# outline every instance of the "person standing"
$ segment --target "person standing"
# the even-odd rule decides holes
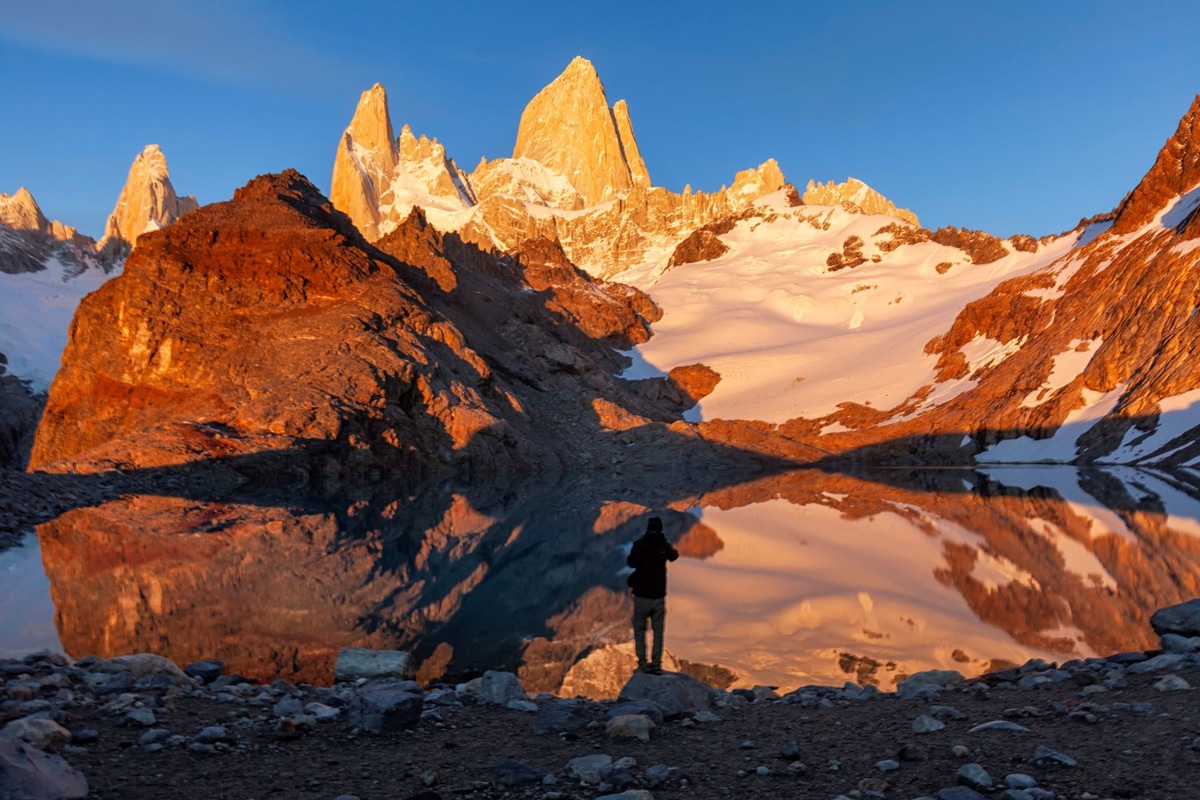
[[[633,544],[626,563],[634,569],[627,580],[633,594],[634,606],[632,622],[636,655],[638,660],[638,670],[657,675],[661,673],[666,605],[666,563],[678,559],[678,551],[666,541],[661,517],[650,517],[645,534]],[[652,629],[654,638],[651,659],[646,661],[646,638],[647,619]]]

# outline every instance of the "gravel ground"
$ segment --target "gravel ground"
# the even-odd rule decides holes
[[[349,794],[365,800],[400,798],[592,798],[631,789],[647,789],[657,798],[856,798],[974,797],[958,785],[958,771],[968,764],[980,765],[995,781],[994,797],[1004,797],[1004,778],[1015,772],[1031,776],[1047,798],[1200,798],[1200,705],[1194,688],[1156,689],[1168,675],[1200,686],[1200,664],[1187,655],[1176,668],[1137,674],[1114,662],[1072,665],[1065,673],[1037,663],[1024,673],[987,677],[923,700],[829,688],[753,700],[719,692],[714,714],[663,722],[648,742],[608,737],[604,717],[612,703],[584,703],[595,724],[573,733],[534,733],[535,713],[480,702],[468,691],[434,690],[425,695],[424,713],[413,729],[376,736],[359,731],[344,714],[299,730],[272,712],[279,700],[334,701],[334,690],[286,685],[154,689],[92,697],[86,691],[58,689],[55,713],[70,732],[96,731],[90,744],[67,744],[58,751],[88,778],[92,798],[334,798]],[[635,760],[600,785],[583,783],[567,771],[570,759],[599,754]],[[128,711],[145,705],[156,715],[152,726],[180,735],[176,742],[154,752],[140,743],[150,728],[131,722]],[[554,777],[527,785],[497,786],[495,767],[509,759]],[[230,741],[200,748],[187,745],[204,727],[224,724]],[[1040,745],[1076,760],[1075,768],[1034,758]],[[944,729],[915,734],[913,722],[924,714],[943,720]],[[970,731],[975,725],[1006,719],[1030,730]],[[8,719],[27,711],[10,700],[0,706]],[[47,679],[11,677],[8,687]],[[557,698],[539,697],[534,705],[562,703]],[[674,768],[661,780],[655,765]],[[353,695],[352,687],[340,687],[342,697]]]

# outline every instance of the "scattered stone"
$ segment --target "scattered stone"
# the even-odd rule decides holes
[[[634,739],[646,742],[650,740],[652,731],[656,728],[655,724],[648,716],[640,714],[627,714],[609,720],[606,727],[606,733],[610,738],[619,739],[625,738]]]
[[[348,709],[349,721],[371,734],[393,733],[414,727],[419,721],[423,707],[423,696],[407,690],[407,682],[391,678],[381,678],[369,682],[357,688]]]
[[[964,758],[970,756],[971,752],[970,748],[969,748],[964,745],[958,744],[953,746],[951,751],[953,756],[957,758]]]
[[[51,719],[38,717],[26,717],[21,719],[14,720],[0,729],[0,735],[6,735],[14,737],[40,750],[47,751],[54,751],[63,745],[69,743],[72,738],[71,732]]]
[[[902,761],[913,762],[928,760],[928,752],[926,748],[921,745],[914,743],[907,743],[902,746],[898,752],[898,758]]]
[[[574,758],[567,763],[567,774],[585,784],[599,784],[606,776],[612,767],[613,759],[605,754],[596,754]]]
[[[643,778],[646,784],[652,787],[656,787],[669,779],[672,774],[677,771],[678,768],[662,764],[656,764],[647,769],[644,774]]]
[[[303,713],[303,705],[299,699],[292,697],[285,697],[275,704],[272,710],[272,715],[278,718],[291,717]]]
[[[959,672],[951,670],[931,670],[916,673],[897,684],[897,694],[904,699],[929,696],[928,692],[932,689],[935,693],[947,689],[957,688],[963,685],[963,677]]]
[[[73,800],[88,797],[88,788],[86,780],[82,774],[73,768],[60,756],[48,754],[14,737],[0,734],[0,797],[22,799],[27,798]]]
[[[1180,604],[1161,608],[1150,617],[1150,623],[1155,633],[1160,636],[1170,633],[1188,637],[1200,636],[1200,599],[1193,599]]]
[[[627,714],[642,714],[648,716],[658,725],[663,724],[664,720],[662,710],[652,702],[644,700],[633,700],[624,702],[620,702],[610,708],[606,715],[610,719]]]
[[[991,791],[994,787],[994,781],[990,774],[980,765],[976,763],[971,763],[961,766],[955,775],[960,784],[976,790],[985,791]]]
[[[125,720],[130,724],[145,727],[150,727],[156,724],[157,720],[153,711],[148,708],[138,708],[128,711],[125,715]]]
[[[702,709],[712,709],[714,698],[714,690],[709,686],[687,675],[680,673],[665,673],[657,675],[641,672],[635,672],[620,691],[619,700],[647,700],[656,704],[661,709],[665,719],[672,719],[684,716],[690,716]]]
[[[1073,758],[1069,756],[1051,749],[1043,745],[1039,745],[1036,750],[1033,759],[1034,763],[1039,766],[1043,766],[1049,764],[1055,764],[1073,768],[1078,766],[1078,762]]]
[[[513,760],[501,760],[495,764],[492,770],[492,784],[498,788],[509,788],[541,783],[546,773],[526,764]]]
[[[532,701],[520,699],[514,699],[505,704],[506,708],[527,713],[537,713],[539,709],[538,705]]]
[[[1180,676],[1172,674],[1165,676],[1154,683],[1154,688],[1161,692],[1187,690],[1192,688],[1188,681]]]
[[[786,760],[795,761],[800,758],[800,748],[797,742],[793,741],[789,741],[780,747],[779,752],[780,757]]]
[[[571,699],[555,701],[543,704],[539,709],[533,725],[534,734],[543,735],[553,733],[570,733],[585,729],[593,720],[588,712],[589,706],[586,702]]]
[[[922,714],[916,718],[912,724],[913,731],[918,734],[924,734],[939,731],[946,727],[944,723],[926,714]]]
[[[1032,776],[1022,773],[1011,773],[1006,775],[1003,781],[1005,788],[1022,790],[1032,788],[1037,786],[1037,781]]]
[[[498,705],[504,705],[513,700],[522,700],[527,699],[528,695],[516,675],[508,672],[490,670],[485,672],[483,676],[470,683],[470,691],[480,702]]]
[[[204,728],[192,738],[192,742],[204,745],[209,745],[219,743],[230,743],[235,741],[224,725],[215,725]]]
[[[1172,633],[1168,633],[1160,637],[1160,648],[1166,653],[1173,653],[1188,654],[1200,651],[1200,636],[1188,637]]]
[[[183,668],[184,674],[201,681],[205,683],[210,683],[220,677],[224,674],[225,666],[224,662],[219,660],[205,660],[191,663]]]
[[[1026,727],[1008,720],[994,720],[974,726],[967,733],[975,733],[993,731],[1008,731],[1022,733],[1028,733],[1032,731]]]
[[[1188,656],[1178,653],[1165,653],[1148,659],[1142,662],[1131,665],[1127,669],[1128,673],[1139,674],[1177,668],[1187,661]]]
[[[966,715],[957,709],[947,705],[932,705],[925,711],[928,715],[943,721],[948,719],[958,721],[966,719]]]
[[[411,653],[395,650],[378,650],[366,648],[347,647],[340,649],[335,663],[334,678],[337,683],[352,682],[362,679],[396,678],[402,680],[411,680],[416,674],[416,665]]]
[[[760,777],[765,777],[771,774],[770,769],[764,765],[759,765],[755,770],[756,775]]]
[[[985,796],[974,790],[968,787],[962,786],[941,789],[936,796],[937,800],[986,800]]]
[[[878,761],[874,767],[882,772],[890,772],[900,770],[900,764],[897,760],[890,759]]]
[[[312,716],[319,721],[324,721],[336,718],[341,715],[342,711],[341,709],[317,702],[311,702],[304,706],[305,713]]]
[[[168,729],[162,728],[151,728],[143,733],[139,738],[138,745],[143,747],[163,743],[173,735]]]
[[[706,709],[700,709],[693,717],[695,722],[703,724],[709,724],[722,722],[722,718],[718,716],[714,713]]]
[[[123,674],[133,681],[154,677],[166,678],[170,685],[194,686],[195,682],[170,660],[161,656],[147,653],[127,655],[99,661],[90,669],[93,673],[114,675]]]
[[[634,789],[627,790],[617,794],[610,794],[597,797],[596,800],[654,800],[653,794],[647,790]]]

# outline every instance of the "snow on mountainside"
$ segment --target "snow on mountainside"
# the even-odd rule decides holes
[[[778,424],[797,417],[816,419],[834,413],[846,401],[884,410],[898,405],[927,386],[935,386],[925,405],[942,402],[970,387],[969,378],[935,385],[937,356],[925,353],[926,342],[941,333],[962,307],[1006,278],[1038,269],[1070,250],[1078,237],[1072,233],[1027,253],[1007,245],[1004,257],[988,264],[973,264],[965,251],[926,239],[917,228],[889,216],[854,213],[839,206],[791,205],[782,191],[763,198],[719,239],[729,250],[713,260],[670,267],[665,262],[629,271],[621,277],[648,292],[665,311],[650,341],[636,348],[636,364],[625,377],[637,378],[660,374],[680,364],[705,363],[723,376],[716,389],[689,412],[688,419],[756,419]],[[978,366],[998,355],[984,344],[972,353]],[[844,253],[860,254],[847,263]]]

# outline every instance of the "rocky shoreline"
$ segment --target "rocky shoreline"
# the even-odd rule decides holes
[[[1163,649],[1051,664],[1040,661],[966,680],[956,672],[940,670],[910,675],[893,694],[849,683],[842,687],[807,686],[782,694],[770,687],[724,691],[678,673],[634,674],[616,699],[604,701],[527,695],[514,674],[492,671],[463,684],[423,686],[412,679],[414,661],[405,652],[346,649],[339,657],[336,684],[330,687],[259,682],[225,673],[221,662],[197,662],[182,669],[161,656],[144,654],[105,659],[42,654],[0,663],[0,796],[7,798],[361,798],[535,798],[539,800],[728,797],[926,798],[972,800],[987,796],[1006,800],[1194,797],[1200,757],[1200,711],[1193,686],[1200,685],[1200,599],[1156,612],[1153,623]]]

